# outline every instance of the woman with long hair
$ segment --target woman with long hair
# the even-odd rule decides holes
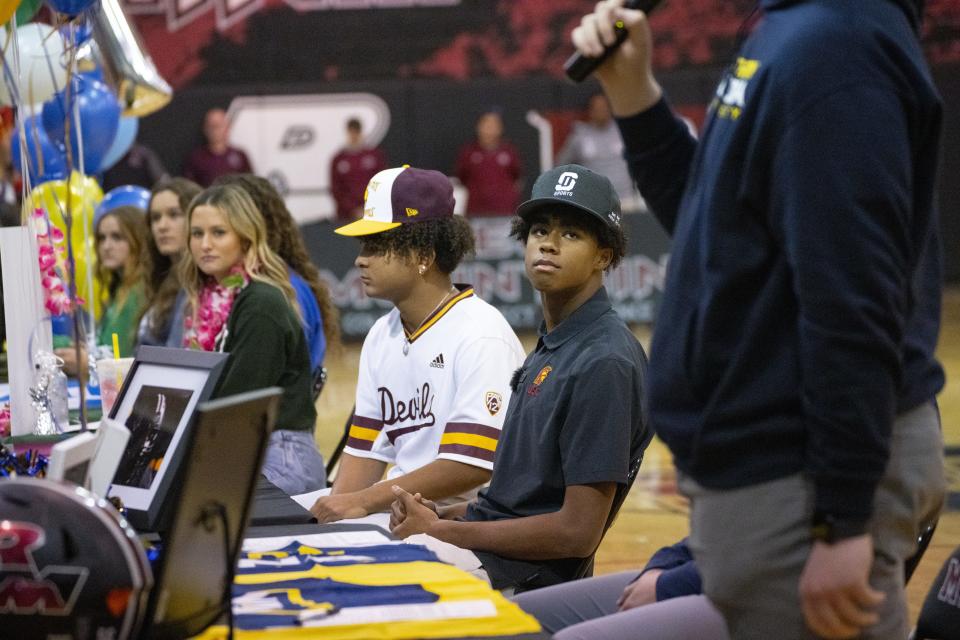
[[[183,345],[191,348],[229,353],[229,359],[214,396],[220,397],[271,386],[283,388],[276,428],[271,437],[262,472],[268,480],[291,495],[325,487],[325,469],[313,435],[317,415],[311,395],[312,384],[309,353],[294,292],[290,284],[286,265],[268,245],[265,221],[248,194],[238,186],[223,185],[207,188],[192,201],[188,211],[189,250],[180,264],[180,278],[187,300]]]
[[[95,251],[98,258],[96,276],[101,285],[103,308],[97,335],[97,344],[101,346],[112,345],[112,334],[117,333],[120,353],[123,357],[132,356],[137,342],[137,327],[146,305],[145,286],[146,275],[150,268],[150,260],[147,248],[147,227],[143,210],[133,206],[122,206],[110,210],[103,214],[95,224]]]
[[[148,214],[149,222],[148,245],[152,266],[146,281],[146,293],[149,306],[141,321],[138,336],[141,344],[172,347],[181,347],[186,298],[180,284],[176,266],[187,247],[187,235],[186,212],[192,199],[202,190],[198,184],[184,178],[170,178],[159,181],[151,191]]]
[[[113,334],[117,334],[119,350],[122,357],[133,356],[137,343],[137,328],[146,307],[145,281],[152,265],[147,246],[147,226],[144,210],[131,206],[122,206],[106,211],[94,223],[94,244],[97,261],[95,276],[100,285],[103,309],[97,328],[96,343],[99,352],[95,357],[112,357]],[[86,366],[78,367],[76,351],[73,347],[56,348],[55,353],[64,360],[63,368],[66,373],[86,378]],[[86,347],[81,349],[81,359],[86,360]]]
[[[328,287],[322,280],[316,266],[311,262],[301,234],[293,218],[277,190],[267,179],[251,174],[231,174],[217,178],[215,185],[238,185],[249,195],[265,220],[269,246],[288,266],[290,282],[295,291],[311,356],[311,368],[315,371],[322,366],[326,352],[339,344],[339,313],[332,301]]]

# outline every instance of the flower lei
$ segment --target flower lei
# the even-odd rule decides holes
[[[33,212],[35,230],[38,243],[38,259],[41,276],[41,283],[44,293],[44,307],[52,315],[59,315],[70,312],[73,306],[66,288],[66,254],[65,237],[62,231],[48,222],[44,210],[38,208]],[[82,305],[83,301],[78,299],[77,303]]]
[[[11,422],[10,403],[4,403],[0,408],[0,438],[4,438],[10,435],[11,431]]]
[[[196,313],[186,318],[184,324],[183,346],[194,350],[214,351],[221,334],[225,327],[236,297],[243,288],[249,283],[250,279],[242,264],[238,264],[233,267],[228,275],[218,282],[212,278],[207,279],[198,297],[198,309]]]

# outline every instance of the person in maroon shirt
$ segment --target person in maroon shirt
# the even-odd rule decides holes
[[[512,215],[519,202],[522,171],[519,155],[515,147],[503,138],[503,123],[500,115],[493,110],[481,115],[476,124],[476,140],[465,145],[460,150],[455,173],[469,193],[466,210],[468,215]]]
[[[352,117],[347,123],[347,145],[333,157],[330,167],[330,192],[336,203],[336,216],[338,221],[349,221],[362,217],[365,189],[372,176],[388,167],[385,153],[379,148],[366,146],[363,136],[361,121]]]
[[[188,158],[182,175],[204,187],[210,186],[215,179],[223,175],[238,173],[254,173],[245,151],[229,145],[229,123],[226,113],[223,109],[216,108],[208,111],[204,117],[203,133],[208,143],[193,150]]]

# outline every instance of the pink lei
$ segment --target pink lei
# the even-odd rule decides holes
[[[183,346],[191,349],[207,351],[215,351],[220,341],[236,297],[249,282],[250,278],[240,263],[233,267],[228,275],[219,282],[212,278],[208,278],[198,296],[198,311],[184,320],[184,328]]]

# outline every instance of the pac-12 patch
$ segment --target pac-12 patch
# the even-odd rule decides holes
[[[485,395],[485,405],[491,416],[496,415],[502,407],[502,397],[500,393],[489,391]]]

